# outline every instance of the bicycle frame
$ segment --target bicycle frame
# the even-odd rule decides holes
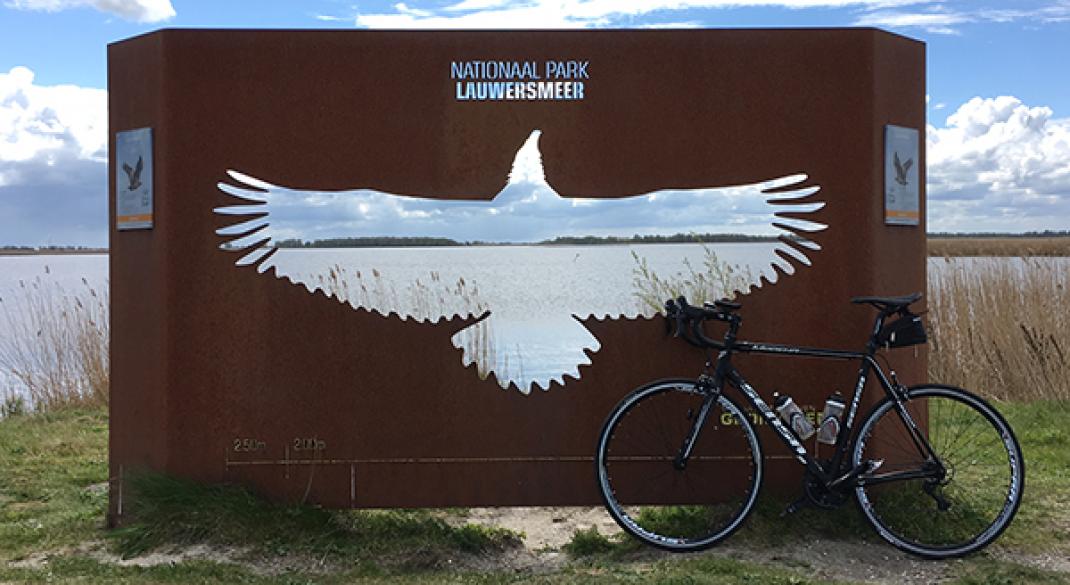
[[[876,340],[886,315],[880,314],[875,322],[872,335],[865,351],[860,352],[756,342],[735,341],[735,325],[731,325],[725,337],[724,349],[719,352],[714,375],[700,377],[699,386],[707,396],[691,430],[674,463],[679,468],[685,466],[697,438],[713,405],[725,387],[725,381],[734,386],[761,415],[773,429],[782,442],[792,451],[797,461],[803,465],[828,488],[836,488],[848,482],[863,481],[869,484],[915,478],[926,478],[938,475],[939,471],[904,471],[863,478],[868,469],[852,469],[842,474],[838,474],[853,438],[855,421],[866,383],[872,371],[888,397],[893,403],[913,441],[927,461],[935,461],[934,451],[927,438],[907,411],[904,398],[898,385],[891,382],[874,358],[878,346]],[[774,411],[731,363],[731,357],[736,353],[748,353],[798,357],[861,361],[855,388],[834,447],[834,451],[826,469],[813,457]]]

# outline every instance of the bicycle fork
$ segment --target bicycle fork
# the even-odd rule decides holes
[[[705,398],[698,412],[694,417],[690,430],[681,448],[673,461],[673,467],[678,470],[684,470],[691,455],[699,434],[710,412],[720,395],[720,389],[711,376],[704,374],[699,377],[695,388],[704,394]]]

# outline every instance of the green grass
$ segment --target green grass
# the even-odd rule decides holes
[[[51,413],[14,416],[0,420],[0,583],[76,582],[81,583],[295,583],[510,583],[820,583],[809,567],[777,561],[768,564],[728,559],[717,555],[666,556],[625,537],[606,537],[593,529],[582,531],[563,549],[572,560],[563,567],[539,573],[498,570],[495,564],[516,545],[516,535],[506,531],[459,524],[463,515],[449,511],[336,511],[271,504],[236,486],[205,486],[156,475],[135,475],[129,487],[139,493],[138,522],[112,534],[103,529],[105,507],[107,420],[103,411],[62,410]],[[1017,520],[992,549],[1019,556],[1041,553],[1057,557],[1070,555],[1070,479],[1070,407],[1061,403],[997,404],[1013,425],[1025,449],[1027,476],[1025,499]],[[831,512],[807,509],[782,520],[783,499],[764,495],[748,522],[731,537],[731,544],[774,554],[776,547],[818,538],[884,545],[851,504]],[[1069,583],[1066,576],[980,554],[948,565],[952,584],[1026,584]],[[166,551],[195,543],[231,551],[236,562],[184,561],[150,567],[120,566],[86,550],[95,546],[130,555],[147,550]],[[272,558],[287,561],[272,568]]]
[[[621,547],[625,540],[618,538],[611,539],[605,535],[601,534],[597,528],[592,526],[588,529],[577,530],[570,541],[563,546],[563,551],[574,557],[589,557],[613,552]]]
[[[1025,566],[1011,562],[986,559],[963,566],[954,580],[949,583],[953,585],[1056,585],[1070,582],[1066,574],[1061,574]]]
[[[99,533],[103,523],[107,497],[105,486],[107,479],[106,449],[108,434],[106,415],[103,410],[90,411],[68,410],[29,416],[16,416],[0,420],[0,563],[42,550],[52,550],[81,543]]]
[[[1025,486],[1023,502],[1015,520],[999,542],[1004,545],[1032,552],[1056,550],[1070,558],[1070,403],[1054,401],[1039,401],[1032,403],[995,403],[996,407],[1003,413],[1014,430],[1023,450],[1025,465]]]
[[[289,506],[267,502],[241,487],[232,485],[203,485],[157,474],[141,473],[132,476],[127,484],[131,495],[128,510],[135,522],[111,534],[121,555],[132,556],[171,545],[209,544],[248,547],[254,555],[267,556],[294,555],[314,556],[325,562],[350,564],[371,559],[398,559],[404,564],[433,566],[457,553],[476,554],[500,550],[521,544],[518,535],[506,530],[468,524],[453,526],[444,519],[444,514],[425,510],[337,511],[307,505]]]
[[[1026,474],[1023,502],[1012,524],[993,546],[1012,549],[1029,554],[1053,552],[1070,556],[1070,404],[1053,401],[1040,401],[1031,403],[997,402],[993,405],[1002,413],[1015,431],[1023,450]],[[786,518],[779,517],[787,503],[784,498],[763,494],[759,498],[754,511],[741,528],[729,538],[734,543],[756,547],[771,548],[818,537],[836,540],[862,540],[878,543],[883,542],[858,510],[852,499],[836,510],[806,508]],[[636,540],[623,535],[611,539],[592,530],[578,532],[565,550],[577,557],[604,555],[619,558],[637,550]],[[659,517],[641,518],[640,523],[649,527],[653,521],[669,524],[665,529],[669,534],[695,534],[688,525],[694,519],[686,513],[686,507],[671,507],[658,512]]]

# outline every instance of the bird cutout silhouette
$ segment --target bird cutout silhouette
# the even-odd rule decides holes
[[[895,179],[898,184],[905,186],[908,184],[908,180],[907,176],[909,171],[913,164],[913,159],[908,159],[905,163],[901,163],[897,152],[895,152],[893,162],[896,173],[896,177]]]
[[[828,227],[808,217],[826,204],[813,198],[821,186],[807,185],[808,175],[798,174],[743,186],[660,190],[617,198],[563,197],[546,180],[539,146],[540,130],[533,131],[516,153],[505,187],[491,199],[443,199],[393,194],[372,189],[332,191],[303,190],[279,186],[232,169],[227,171],[230,181],[217,183],[220,190],[241,202],[213,209],[230,223],[215,231],[226,239],[219,248],[240,253],[235,265],[254,269],[258,272],[330,294],[321,275],[284,274],[276,263],[277,242],[306,232],[309,218],[329,216],[338,232],[332,236],[433,235],[446,228],[465,234],[467,241],[508,242],[512,236],[537,225],[547,240],[556,235],[587,235],[596,227],[613,226],[622,233],[638,233],[652,217],[675,228],[670,233],[725,231],[717,220],[744,200],[753,205],[756,198],[779,238],[768,254],[768,267],[744,290],[777,280],[779,273],[793,275],[797,266],[810,266],[810,257],[822,248],[808,236]],[[589,317],[604,318],[635,317],[641,311],[607,304],[600,296],[583,300],[583,308],[570,308],[567,295],[551,304],[560,310],[534,312],[514,300],[485,298],[487,313],[461,309],[421,319],[435,321],[456,317],[483,317],[493,333],[493,344],[522,360],[527,356],[551,356],[543,374],[525,376],[499,362],[489,365],[503,389],[514,383],[525,394],[534,385],[546,390],[554,380],[563,385],[567,376],[580,379],[579,366],[592,363],[585,350],[596,353],[602,346],[580,321]],[[354,307],[406,319],[421,318],[405,308],[393,306],[375,298],[342,298],[335,290],[334,294]],[[462,350],[462,365],[469,366],[479,358],[466,342],[479,324],[471,325],[451,336],[452,345]],[[576,269],[560,282],[540,283],[535,294],[554,295],[557,290],[574,290],[575,280],[591,277]]]
[[[123,163],[122,167],[128,178],[128,190],[133,191],[138,189],[142,184],[141,179],[141,175],[143,168],[143,160],[141,156],[139,156],[134,168],[131,168],[129,164]]]

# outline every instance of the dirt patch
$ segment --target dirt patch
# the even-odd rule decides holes
[[[875,538],[870,541],[842,541],[816,537],[769,548],[737,545],[731,539],[712,549],[698,554],[735,559],[795,570],[819,578],[893,585],[940,583],[951,579],[961,571],[962,560],[934,561],[921,559],[903,552]],[[604,536],[619,534],[621,530],[603,508],[560,508],[474,508],[456,519],[491,526],[501,526],[523,534],[524,550],[511,551],[487,567],[491,570],[510,569],[520,571],[551,571],[566,565],[571,559],[559,550],[577,531],[596,527]],[[995,547],[986,553],[996,558],[1051,571],[1070,573],[1070,560],[1058,555],[1033,555],[1011,554]],[[640,550],[635,556],[635,562],[691,558],[649,548]],[[478,564],[469,568],[480,569]]]
[[[199,560],[231,564],[241,551],[237,549],[224,549],[200,545],[178,548],[166,551],[156,551],[136,557],[124,558],[108,551],[103,541],[89,541],[78,546],[58,550],[35,552],[21,559],[8,563],[11,568],[40,569],[48,565],[52,558],[71,556],[89,557],[99,562],[127,567],[149,567],[163,565],[172,565],[192,560]]]
[[[236,563],[238,558],[245,553],[245,549],[234,547],[219,547],[202,544],[158,550],[134,557],[125,558],[110,551],[103,541],[95,540],[86,542],[58,554],[72,555],[89,557],[101,563],[110,564],[125,567],[151,567],[163,565],[173,565],[188,561],[204,561],[220,563]]]
[[[816,538],[767,549],[744,548],[733,546],[730,542],[705,554],[721,556],[798,570],[817,578],[843,580],[879,584],[921,584],[938,583],[949,579],[956,573],[956,566],[962,561],[930,561],[911,556],[883,543],[850,542]]]
[[[52,556],[52,553],[40,552],[35,552],[21,559],[15,560],[8,563],[10,567],[20,569],[29,569],[34,570],[42,568],[47,564],[50,556]]]
[[[875,538],[864,541],[842,541],[816,537],[770,547],[734,543],[732,539],[710,550],[697,554],[733,559],[796,571],[815,578],[893,585],[942,583],[962,573],[964,560],[928,561],[906,554]],[[532,575],[555,572],[576,561],[560,550],[577,531],[595,528],[604,535],[616,535],[622,532],[602,507],[553,507],[549,508],[472,508],[461,514],[451,513],[443,519],[456,524],[471,523],[505,528],[522,534],[523,545],[478,555],[457,555],[428,559],[426,569],[492,573],[509,572]],[[260,575],[276,575],[288,571],[327,574],[343,569],[327,559],[296,555],[266,558],[251,554],[245,548],[199,545],[154,552],[134,558],[124,559],[110,552],[102,541],[92,541],[68,550],[34,553],[8,565],[19,568],[38,569],[45,567],[53,556],[69,555],[88,556],[100,562],[124,566],[146,567],[173,564],[194,560],[236,564]],[[1070,559],[1060,554],[1028,554],[1005,550],[997,546],[983,553],[996,559],[1070,575]],[[646,563],[693,558],[642,547],[621,562],[641,565]],[[382,559],[387,564],[412,565],[413,559]]]
[[[1024,554],[1012,551],[999,550],[992,553],[993,557],[998,559],[1012,562],[1053,572],[1064,573],[1070,578],[1070,559],[1066,554],[1054,553]]]
[[[471,508],[460,520],[482,525],[502,527],[522,534],[522,539],[526,548],[533,551],[545,551],[558,549],[571,540],[574,533],[579,530],[585,530],[595,527],[604,535],[613,535],[621,532],[620,528],[603,508],[585,507],[547,507],[541,508],[518,507],[514,508]]]
[[[201,544],[154,551],[134,557],[125,558],[109,551],[102,541],[93,541],[79,546],[74,552],[94,559],[99,562],[126,567],[151,567],[165,565],[173,565],[188,561],[204,561],[225,564],[236,564],[260,576],[271,576],[289,572],[300,572],[316,574],[325,574],[339,569],[324,558],[314,558],[303,555],[274,555],[269,558],[251,555],[249,548],[241,547],[232,547]]]

